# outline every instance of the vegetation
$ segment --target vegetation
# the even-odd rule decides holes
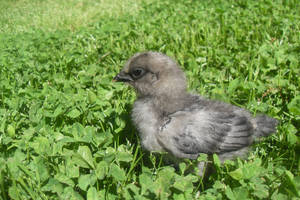
[[[110,0],[74,0],[60,1],[20,0],[8,1],[0,0],[0,199],[89,199],[246,199],[300,199],[300,88],[300,2],[296,0],[264,0],[260,1],[226,0],[203,1],[157,0],[122,1]],[[262,112],[280,120],[277,133],[255,145],[247,160],[228,161],[222,166],[214,156],[215,173],[206,180],[198,176],[197,172],[185,173],[188,168],[195,167],[195,162],[185,161],[176,169],[161,162],[160,158],[141,150],[138,134],[130,120],[130,112],[135,96],[134,91],[126,86],[110,81],[135,52],[150,50],[163,52],[176,59],[186,72],[189,82],[189,90],[207,97],[224,101],[249,109],[254,114]],[[198,160],[205,160],[206,156],[202,154]]]

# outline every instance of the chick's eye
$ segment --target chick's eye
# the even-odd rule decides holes
[[[134,78],[138,78],[142,76],[144,74],[144,70],[141,68],[137,68],[133,70],[132,73],[131,73]]]

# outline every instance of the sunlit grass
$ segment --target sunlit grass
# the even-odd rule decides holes
[[[140,0],[127,0],[123,1],[113,0],[101,0],[97,1],[91,0],[68,0],[64,1],[56,0],[47,0],[43,1],[39,0],[26,0],[10,1],[0,0],[0,32],[12,33],[17,32],[30,32],[36,29],[39,29],[47,31],[54,31],[60,29],[65,29],[74,30],[80,27],[85,26],[104,18],[118,18],[124,15],[137,15],[140,8]]]

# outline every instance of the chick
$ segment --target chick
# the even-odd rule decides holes
[[[132,115],[133,121],[139,131],[142,147],[149,151],[167,152],[173,157],[177,159],[187,158],[196,160],[200,153],[205,153],[209,155],[217,154],[222,162],[228,159],[232,159],[238,157],[244,158],[247,154],[249,146],[258,138],[268,136],[275,131],[277,124],[277,120],[264,115],[253,118],[249,112],[241,108],[222,102],[207,99],[198,95],[191,94],[187,92],[187,85],[185,75],[176,62],[166,55],[156,52],[145,52],[136,54],[130,58],[121,72],[114,77],[115,81],[125,82],[133,87],[137,93],[137,99],[134,104]],[[199,163],[200,175],[205,164]]]

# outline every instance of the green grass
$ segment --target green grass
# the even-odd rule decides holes
[[[165,0],[137,1],[96,1],[92,0],[44,1],[33,0],[6,1],[0,0],[0,200],[19,199],[205,199],[300,199],[300,134],[300,4],[299,0],[253,1],[178,1]],[[220,165],[217,158],[213,159],[217,171],[205,181],[195,173],[183,173],[190,167],[196,167],[194,162],[181,163],[178,170],[161,162],[160,158],[141,150],[137,133],[130,120],[130,112],[135,96],[133,90],[111,80],[131,55],[144,50],[161,51],[176,59],[186,72],[189,82],[189,90],[207,97],[228,102],[250,110],[254,114],[263,112],[280,120],[277,133],[258,144],[254,145],[248,159],[232,161]],[[206,160],[203,154],[199,159]]]
[[[140,1],[128,0],[124,1],[110,0],[101,0],[97,1],[91,0],[69,0],[65,1],[53,0],[52,1],[48,0],[44,1],[40,0],[16,0],[8,1],[0,0],[1,5],[0,6],[1,17],[0,26],[0,32],[11,33],[28,32],[32,32],[38,29],[45,31],[55,31],[59,29],[66,30],[70,30],[74,31],[78,28],[83,27],[95,22],[100,21],[106,18],[119,17],[131,15],[135,15],[139,12],[140,6]]]

